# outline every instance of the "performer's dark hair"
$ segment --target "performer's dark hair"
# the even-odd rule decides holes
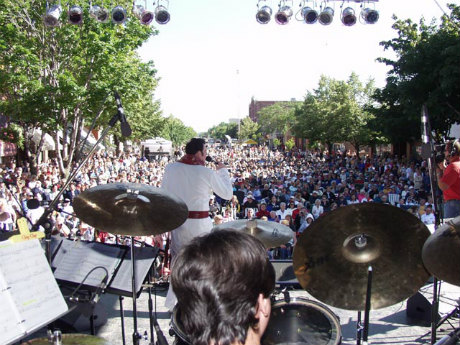
[[[255,316],[258,297],[261,292],[267,299],[274,289],[275,281],[275,272],[271,263],[268,259],[266,250],[263,244],[253,236],[232,230],[217,230],[208,234],[194,239],[180,251],[173,263],[171,278],[172,287],[177,297],[180,319],[190,343],[196,345],[208,345],[212,342],[217,345],[229,345],[236,341],[244,343],[246,339],[249,326],[257,330],[258,320]]]
[[[201,138],[193,138],[186,144],[185,151],[188,154],[194,154],[198,152],[198,151],[202,151],[206,142],[205,139]]]

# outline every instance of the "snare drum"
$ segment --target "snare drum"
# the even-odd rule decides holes
[[[302,298],[291,298],[288,304],[285,300],[275,301],[272,305],[272,309],[270,319],[266,330],[262,339],[262,345],[286,344],[297,345],[303,344],[326,345],[337,345],[341,343],[341,331],[339,319],[332,311],[320,303]]]

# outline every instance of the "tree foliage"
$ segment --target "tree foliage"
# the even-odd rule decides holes
[[[32,164],[36,164],[40,149],[30,141],[30,134],[36,127],[53,136],[56,146],[62,143],[62,151],[58,151],[58,159],[62,171],[74,161],[83,127],[89,127],[92,123],[104,129],[117,111],[113,95],[116,89],[121,96],[127,117],[133,129],[132,139],[140,139],[157,135],[162,123],[158,103],[153,102],[153,94],[157,84],[153,63],[142,63],[135,51],[150,37],[156,33],[152,27],[141,25],[128,9],[129,20],[123,25],[96,22],[89,15],[89,3],[82,0],[62,1],[63,12],[59,26],[53,28],[44,26],[42,17],[46,10],[44,1],[32,0],[0,0],[0,94],[4,95],[0,103],[0,111],[24,128],[26,135],[25,146]],[[85,13],[82,25],[70,25],[66,19],[68,5],[80,5]],[[133,2],[124,0],[116,3],[129,9]],[[112,132],[117,140],[121,139],[118,127]]]
[[[377,133],[370,128],[368,124],[373,119],[373,115],[367,111],[371,100],[371,96],[374,91],[373,81],[370,81],[365,84],[361,83],[357,75],[352,73],[347,81],[340,81],[325,76],[321,76],[318,87],[312,92],[308,92],[301,107],[297,108],[295,112],[296,122],[294,129],[296,136],[309,139],[311,144],[320,143],[326,144],[330,149],[333,143],[347,141],[353,144],[358,152],[361,145],[370,143],[378,137]]]
[[[375,100],[381,105],[374,110],[382,130],[393,142],[419,140],[421,136],[420,127],[420,120],[422,105],[427,105],[429,115],[432,128],[439,137],[445,135],[449,130],[452,124],[460,122],[460,47],[459,33],[460,21],[460,6],[449,5],[451,12],[449,16],[442,16],[440,24],[433,22],[427,25],[424,18],[417,24],[408,19],[401,20],[394,16],[395,22],[393,26],[399,36],[388,41],[380,42],[384,49],[392,49],[396,54],[397,59],[380,58],[379,61],[391,67],[387,75],[387,85],[375,93]]]
[[[172,116],[165,119],[165,123],[162,131],[161,132],[161,136],[164,138],[172,141],[174,146],[178,147],[188,142],[191,138],[196,137],[197,133],[190,127],[185,126],[181,120],[176,118]]]
[[[239,139],[242,140],[250,139],[254,140],[258,140],[260,136],[260,131],[259,133],[260,126],[259,124],[255,122],[248,116],[248,117],[243,118],[240,123]]]
[[[213,138],[215,139],[226,140],[225,134],[231,137],[232,138],[236,138],[238,135],[238,124],[236,123],[228,123],[222,122],[216,126],[213,127],[208,130],[208,136]]]
[[[295,107],[299,102],[278,102],[274,104],[263,108],[258,112],[258,122],[260,126],[260,130],[262,134],[272,134],[283,135],[290,131],[294,123],[295,119],[294,113],[295,111]]]

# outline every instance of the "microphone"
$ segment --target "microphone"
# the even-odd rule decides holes
[[[205,160],[208,162],[212,163],[216,163],[216,161],[210,156],[206,156]]]
[[[124,137],[129,137],[132,133],[132,131],[130,126],[126,119],[126,117],[124,113],[124,110],[122,106],[121,99],[117,91],[114,91],[114,96],[117,104],[118,114],[120,122],[121,132]]]

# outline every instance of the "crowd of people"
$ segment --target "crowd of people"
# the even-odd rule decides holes
[[[234,220],[255,218],[284,223],[296,233],[291,244],[316,219],[339,207],[364,202],[373,202],[390,204],[413,213],[434,230],[433,202],[430,191],[430,180],[425,160],[418,161],[390,155],[369,157],[360,157],[350,154],[295,150],[288,152],[273,150],[265,146],[228,147],[208,145],[208,153],[215,161],[225,163],[229,169],[234,194],[229,201],[212,194],[209,201],[209,216],[215,224]],[[52,214],[56,229],[62,236],[73,238],[78,235],[83,239],[114,243],[116,237],[100,231],[79,220],[72,210],[73,199],[85,190],[104,183],[139,183],[160,188],[166,164],[181,158],[184,152],[178,151],[175,155],[159,157],[155,159],[137,154],[124,154],[118,157],[106,152],[95,154],[62,194],[57,207]],[[32,174],[28,164],[21,165],[13,163],[0,166],[0,231],[11,231],[16,229],[15,220],[24,215],[34,224],[65,183],[55,162],[51,160],[40,165],[37,174]],[[164,245],[164,235],[163,238],[140,238],[149,244]],[[31,199],[38,200],[40,207],[32,209],[28,207]],[[211,166],[217,163],[206,163]]]

